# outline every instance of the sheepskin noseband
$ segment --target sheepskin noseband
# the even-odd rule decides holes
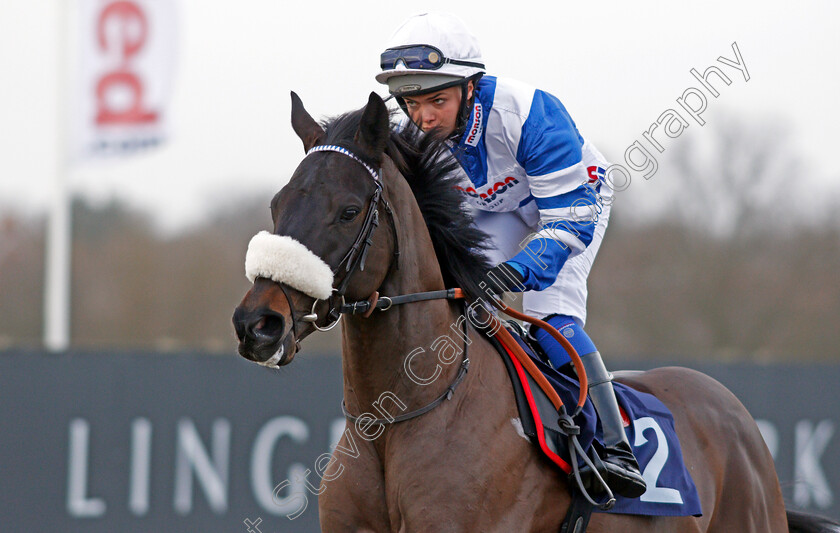
[[[246,277],[253,283],[257,277],[268,278],[279,283],[284,283],[314,298],[326,299],[332,294],[333,274],[329,266],[319,257],[302,244],[291,237],[272,234],[266,231],[261,231],[251,239],[246,255],[245,264]]]

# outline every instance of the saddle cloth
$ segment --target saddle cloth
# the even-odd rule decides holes
[[[665,405],[652,395],[640,392],[619,383],[613,383],[624,421],[626,433],[647,484],[647,490],[638,500],[616,496],[616,506],[605,512],[654,516],[702,516],[702,510],[696,487],[685,467],[672,415]],[[496,347],[505,363],[513,384],[523,432],[549,459],[568,474],[572,472],[567,438],[560,429],[555,408],[512,353],[493,337],[488,337]],[[579,388],[577,380],[554,369],[539,358],[514,328],[507,329],[549,381],[571,414],[576,404]],[[595,440],[602,443],[600,423],[592,403],[588,399],[582,411],[575,419],[580,428],[578,439],[582,447],[588,450]]]

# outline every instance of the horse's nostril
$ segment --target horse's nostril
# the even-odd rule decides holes
[[[244,340],[247,332],[247,328],[246,326],[247,322],[245,319],[244,314],[240,308],[237,308],[234,312],[233,319],[233,323],[235,331],[237,338],[240,342]]]
[[[282,316],[271,314],[265,314],[253,325],[253,331],[255,335],[267,337],[278,337],[283,334],[284,324]]]
[[[256,341],[260,343],[273,342],[280,339],[284,333],[285,323],[284,317],[280,314],[267,309],[263,309],[249,312],[238,307],[234,312],[233,323],[239,343],[244,343]]]

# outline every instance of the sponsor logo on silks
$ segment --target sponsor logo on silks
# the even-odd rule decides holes
[[[508,177],[503,180],[499,181],[488,187],[485,192],[479,192],[473,187],[463,188],[457,185],[456,188],[474,199],[478,199],[488,204],[496,200],[498,196],[505,192],[518,183],[520,182],[513,177]]]
[[[467,134],[465,143],[474,147],[477,146],[483,129],[483,110],[481,104],[476,101],[474,107],[473,120],[472,124]]]
[[[598,166],[588,166],[587,168],[589,179],[588,183],[591,184],[596,182],[600,179],[601,180],[605,180],[605,168]]]

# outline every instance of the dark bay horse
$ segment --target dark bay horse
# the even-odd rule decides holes
[[[501,359],[480,331],[464,327],[464,308],[458,300],[433,299],[395,305],[392,297],[460,286],[472,302],[481,300],[480,281],[488,266],[481,253],[483,235],[472,227],[451,177],[455,164],[443,146],[427,137],[410,142],[392,128],[386,106],[375,93],[364,108],[319,125],[293,93],[292,125],[308,152],[289,182],[271,201],[273,234],[265,234],[268,250],[246,267],[255,282],[233,314],[241,355],[271,368],[291,363],[303,337],[335,320],[354,301],[376,304],[374,313],[342,315],[342,357],[346,411],[362,418],[349,422],[331,460],[319,467],[322,478],[319,512],[323,532],[558,532],[570,500],[566,475],[549,463],[521,433],[512,387]],[[673,413],[686,465],[700,493],[702,517],[647,517],[595,513],[589,525],[589,532],[734,532],[779,533],[790,530],[772,458],[750,414],[728,390],[708,376],[684,368],[663,368],[645,372],[618,373],[620,382],[657,396]],[[430,405],[435,408],[407,421],[381,425],[370,420],[393,417]],[[817,531],[802,514],[787,514],[803,526],[795,531]],[[470,371],[463,372],[467,351]]]

